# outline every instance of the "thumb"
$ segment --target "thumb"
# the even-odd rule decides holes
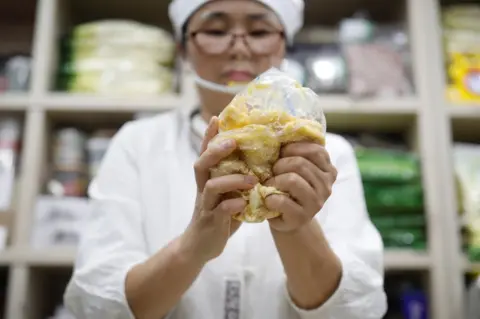
[[[215,116],[210,119],[210,120],[209,124],[205,133],[204,140],[203,138],[200,154],[203,154],[207,148],[209,143],[218,133],[218,118]]]

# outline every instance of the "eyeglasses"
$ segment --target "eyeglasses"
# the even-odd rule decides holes
[[[235,34],[230,32],[218,31],[197,31],[190,33],[189,37],[194,41],[198,48],[206,54],[213,55],[219,55],[224,53],[233,46],[237,37],[242,38],[245,44],[251,51],[254,55],[268,55],[275,52],[285,36],[283,31],[268,31],[252,32],[245,34]]]

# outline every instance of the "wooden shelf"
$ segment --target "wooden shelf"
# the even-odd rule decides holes
[[[459,239],[454,204],[453,175],[450,158],[452,141],[480,141],[480,105],[453,105],[445,100],[444,65],[439,20],[439,3],[435,0],[404,0],[393,3],[377,0],[339,0],[333,4],[326,0],[306,0],[306,26],[321,25],[335,29],[342,18],[350,17],[360,10],[366,10],[375,21],[405,25],[408,31],[413,65],[412,73],[416,96],[400,98],[364,99],[359,100],[343,95],[321,95],[320,100],[327,119],[327,130],[347,133],[372,132],[394,133],[405,138],[422,159],[422,177],[424,181],[429,251],[386,250],[384,260],[386,271],[415,271],[428,273],[431,316],[437,319],[461,318],[463,301],[460,273],[466,269],[480,269],[480,264],[454,260],[459,254]],[[0,28],[0,44],[10,41],[17,47],[32,51],[31,93],[0,95],[0,116],[7,112],[25,116],[25,131],[23,135],[21,164],[22,188],[17,201],[11,248],[0,253],[0,266],[8,266],[12,269],[5,315],[5,319],[15,319],[38,299],[28,288],[32,280],[30,271],[34,268],[67,268],[73,266],[76,254],[76,248],[33,249],[30,245],[32,222],[32,208],[39,193],[46,168],[51,131],[58,126],[69,125],[87,130],[107,125],[116,127],[133,118],[136,113],[156,113],[192,105],[195,101],[192,77],[179,72],[178,81],[184,95],[167,94],[162,96],[144,97],[97,96],[86,94],[73,94],[50,91],[57,76],[59,62],[58,41],[75,24],[102,19],[131,19],[169,28],[167,9],[169,1],[143,0],[133,3],[121,3],[117,1],[69,0],[9,0],[0,6],[0,16],[7,18],[8,28]],[[22,319],[36,319],[39,313],[34,309]]]
[[[6,251],[4,255],[0,252],[0,264],[13,262],[26,264],[30,266],[55,267],[62,267],[73,266],[77,250],[73,247],[51,247],[53,248],[35,249],[30,249],[19,251],[10,252]],[[419,252],[407,250],[387,250],[384,257],[385,270],[428,270],[431,265],[431,259],[428,253],[424,252]]]
[[[7,247],[5,250],[0,251],[0,266],[10,266],[17,261],[17,257],[16,252],[12,249]]]
[[[480,142],[480,104],[476,105],[473,104],[468,106],[464,105],[448,105],[448,114],[450,118],[451,122],[452,137],[454,141],[472,142],[476,143]]]
[[[79,111],[84,112],[130,112],[153,111],[163,111],[175,108],[185,104],[185,99],[179,95],[167,94],[163,96],[141,97],[124,97],[100,96],[62,93],[51,93],[37,103],[43,108],[48,111],[75,112]]]
[[[412,115],[417,114],[421,107],[421,101],[413,97],[411,98],[389,99],[360,99],[356,100],[349,97],[340,95],[332,96],[320,96],[321,104],[326,114],[339,114],[343,113],[358,114],[399,115]]]
[[[61,267],[72,266],[75,259],[76,249],[68,247],[54,247],[56,248],[34,249],[35,248],[23,250],[16,253],[15,260],[16,262],[25,264],[29,266],[56,267]]]
[[[387,250],[385,254],[385,266],[386,270],[429,270],[431,266],[432,262],[431,257],[427,252],[421,252],[410,250]]]
[[[0,111],[7,111],[26,110],[27,108],[30,104],[30,97],[26,92],[25,94],[19,93],[0,93]]]
[[[448,112],[451,118],[454,119],[472,119],[474,118],[480,120],[480,104],[477,105],[463,106],[455,105],[448,105]]]

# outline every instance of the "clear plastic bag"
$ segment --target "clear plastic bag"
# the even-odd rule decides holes
[[[267,219],[281,216],[278,212],[269,211],[265,206],[264,199],[273,194],[279,194],[286,195],[274,188],[261,185],[272,177],[272,166],[278,159],[281,147],[288,143],[302,141],[310,141],[325,145],[326,122],[318,96],[311,90],[302,86],[296,81],[277,69],[270,69],[249,84],[244,91],[238,94],[219,116],[219,133],[210,143],[220,143],[226,139],[234,139],[237,144],[237,150],[231,156],[224,160],[211,170],[211,176],[215,177],[233,174],[256,175],[261,182],[251,190],[228,195],[235,197],[241,196],[249,202],[246,209],[238,214],[233,218],[246,222],[262,222]]]
[[[175,43],[171,34],[161,28],[127,20],[102,20],[78,25],[73,30],[62,42],[61,51],[61,58],[57,88],[76,93],[93,93],[115,95],[157,95],[174,91],[175,74],[173,68],[175,64]]]

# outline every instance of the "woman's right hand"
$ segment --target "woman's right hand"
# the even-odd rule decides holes
[[[194,212],[190,223],[183,236],[183,241],[189,251],[202,261],[206,262],[219,256],[223,251],[229,238],[240,226],[240,222],[233,219],[232,216],[242,211],[246,206],[246,201],[242,198],[225,198],[225,194],[241,190],[247,190],[253,188],[258,181],[257,177],[236,174],[210,178],[210,169],[231,154],[236,148],[235,140],[226,140],[219,144],[208,145],[210,141],[218,134],[218,120],[215,116],[210,122],[202,144],[201,154],[194,167],[197,187],[197,194]]]

